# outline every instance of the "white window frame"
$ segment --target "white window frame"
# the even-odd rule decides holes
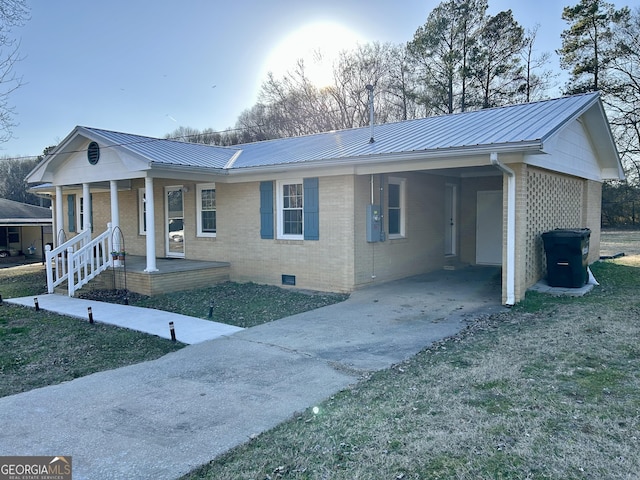
[[[276,181],[277,194],[276,195],[276,205],[277,209],[276,213],[277,221],[277,239],[288,240],[304,240],[304,188],[302,179],[289,179],[285,180],[280,180]],[[290,185],[293,184],[300,185],[302,190],[302,228],[302,234],[284,234],[284,194],[283,189],[284,185]]]
[[[216,190],[216,183],[210,183],[206,184],[196,184],[196,207],[197,215],[196,220],[197,226],[197,230],[196,237],[206,237],[213,238],[217,236],[217,213],[216,214],[216,232],[203,232],[202,229],[202,198],[201,198],[203,190]],[[217,212],[217,191],[216,194],[216,206],[215,211]]]
[[[388,185],[399,185],[399,199],[400,203],[399,207],[400,213],[400,232],[392,234],[393,233],[388,232],[390,239],[406,238],[406,188],[407,178],[392,177],[388,177]],[[389,211],[389,195],[387,195],[387,218],[390,218]],[[389,231],[389,225],[387,222],[387,228]]]

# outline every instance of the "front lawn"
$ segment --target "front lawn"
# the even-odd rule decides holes
[[[253,283],[224,282],[205,288],[152,296],[152,297],[129,293],[128,297],[130,305],[157,309],[205,319],[209,319],[209,312],[212,305],[212,320],[245,328],[251,327],[272,321],[277,319],[311,310],[346,300],[349,295],[319,292],[309,292]],[[78,297],[95,300],[122,303],[124,297],[122,292],[94,291],[82,292]]]

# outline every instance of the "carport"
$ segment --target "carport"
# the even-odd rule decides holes
[[[26,259],[44,259],[45,244],[53,242],[52,227],[52,216],[49,208],[26,204],[6,199],[0,199],[0,261],[9,262],[22,261]]]

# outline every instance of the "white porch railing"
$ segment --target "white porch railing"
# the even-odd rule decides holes
[[[48,293],[54,293],[55,287],[66,281],[68,282],[68,295],[73,296],[74,292],[111,266],[112,262],[110,253],[112,249],[112,227],[109,223],[106,231],[92,240],[90,228],[84,230],[73,238],[53,249],[46,245],[45,253]]]

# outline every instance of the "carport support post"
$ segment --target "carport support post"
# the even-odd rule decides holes
[[[511,306],[515,304],[515,212],[516,190],[516,182],[515,173],[513,170],[499,162],[497,153],[493,151],[490,155],[491,163],[507,175],[507,239],[506,274],[507,280],[506,291],[506,305]]]

